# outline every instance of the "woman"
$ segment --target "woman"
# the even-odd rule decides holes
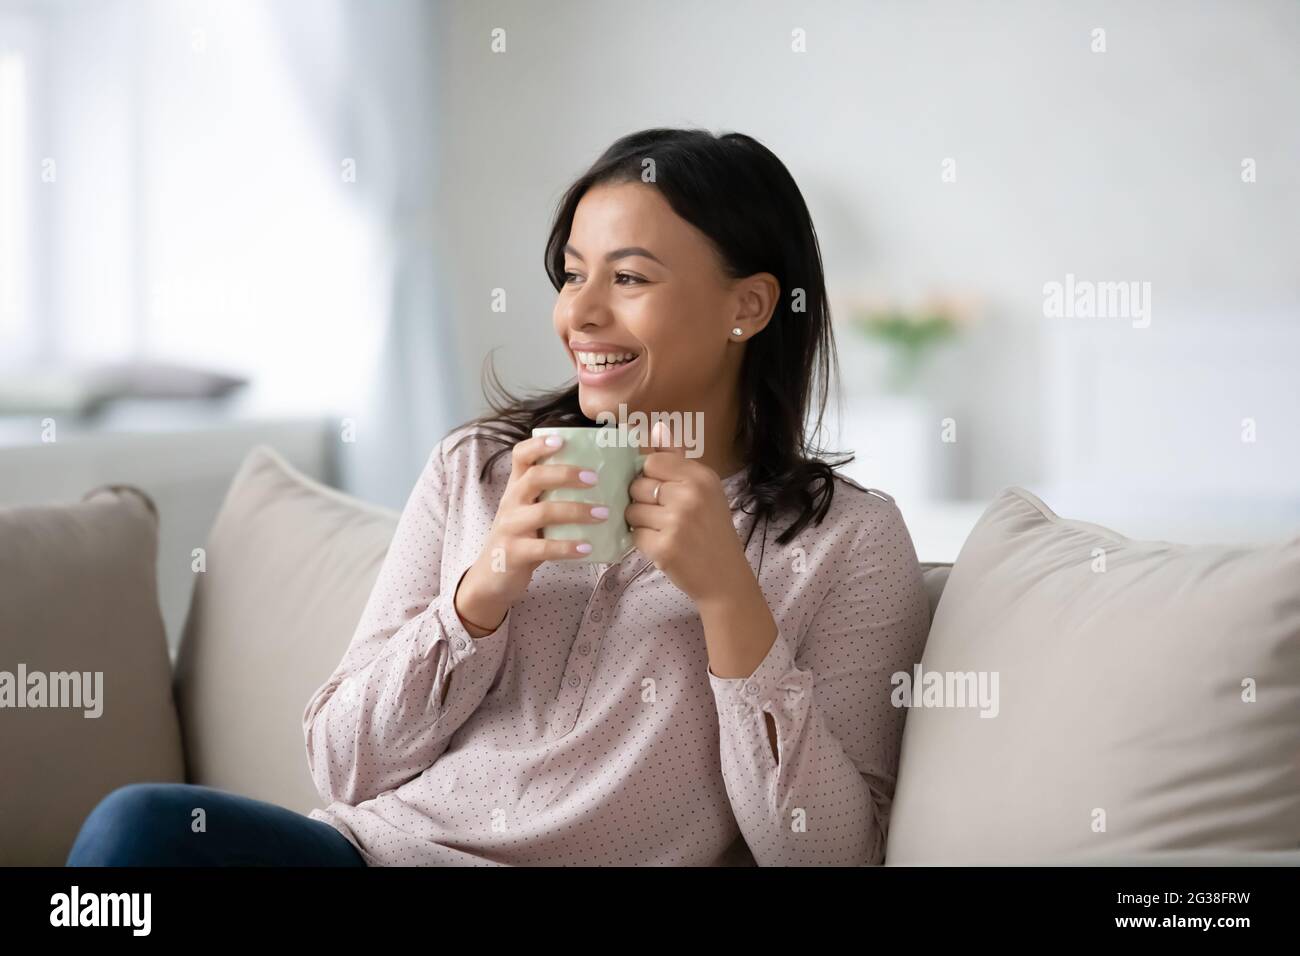
[[[409,498],[354,637],[339,666],[308,702],[303,717],[308,763],[325,806],[306,817],[246,798],[178,785],[137,785],[114,792],[91,816],[71,857],[83,861],[169,861],[462,865],[662,864],[861,865],[882,862],[904,713],[890,705],[891,675],[918,662],[928,628],[928,607],[912,542],[892,498],[848,482],[814,454],[804,430],[814,408],[820,425],[834,353],[818,245],[803,198],[781,161],[747,135],[654,129],[619,139],[563,196],[546,250],[546,267],[555,288],[554,328],[577,371],[577,383],[536,397],[492,402],[493,413],[455,430],[434,449]],[[658,434],[623,515],[576,503],[538,500],[547,489],[581,486],[594,475],[546,461],[556,447],[530,432],[537,425],[590,425],[621,413],[701,413],[702,455],[689,457]],[[541,538],[547,524],[627,520],[636,548],[612,565],[582,563],[583,543]],[[182,821],[199,800],[231,818],[229,847],[197,850]],[[145,836],[168,811],[176,824],[169,842]]]

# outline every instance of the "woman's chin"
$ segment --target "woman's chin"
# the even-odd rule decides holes
[[[620,412],[620,403],[625,408],[632,407],[626,395],[603,388],[579,385],[579,405],[584,416],[593,421],[601,422],[604,415],[604,421],[617,420]]]
[[[579,404],[584,416],[593,421],[600,421],[602,416],[617,415],[617,402],[611,408],[607,401],[588,394],[589,390],[584,386],[580,386]]]

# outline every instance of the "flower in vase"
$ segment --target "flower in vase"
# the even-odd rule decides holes
[[[973,308],[969,301],[949,296],[932,296],[912,306],[881,302],[857,305],[850,310],[850,325],[861,334],[884,347],[890,354],[886,385],[892,391],[904,391],[913,385],[931,354],[943,343],[956,337],[968,322]]]

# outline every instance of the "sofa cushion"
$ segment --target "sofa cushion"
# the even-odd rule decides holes
[[[1265,852],[1300,848],[1300,539],[1253,547],[1199,546],[1132,540],[1096,525],[1059,518],[1031,493],[1014,488],[1003,491],[980,518],[951,569],[920,665],[920,681],[967,673],[989,692],[961,707],[955,698],[915,696],[906,720],[887,853],[888,864],[970,864],[1115,859],[1162,851]]]
[[[945,586],[951,571],[952,563],[924,562],[922,566],[923,583],[927,596],[931,621],[935,614]]]
[[[352,636],[396,528],[399,513],[366,504],[304,476],[267,445],[252,448],[232,482],[210,532],[177,657],[176,688],[190,781],[266,800],[305,813],[321,804],[307,766],[301,719],[306,702],[338,664]]]
[[[181,782],[183,767],[179,729],[171,692],[171,668],[157,594],[157,513],[146,493],[123,484],[89,490],[79,503],[0,508],[0,775],[0,864],[62,866],[83,821],[100,799],[117,787],[136,782]]]

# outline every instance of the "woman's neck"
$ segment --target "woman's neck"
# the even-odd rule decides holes
[[[724,480],[745,468],[748,462],[737,441],[739,409],[733,389],[724,392],[725,398],[710,397],[689,410],[655,411],[637,410],[629,415],[629,424],[638,424],[641,451],[651,452],[653,425],[659,420],[669,428],[668,439],[686,450],[687,456],[704,464],[716,472]]]

